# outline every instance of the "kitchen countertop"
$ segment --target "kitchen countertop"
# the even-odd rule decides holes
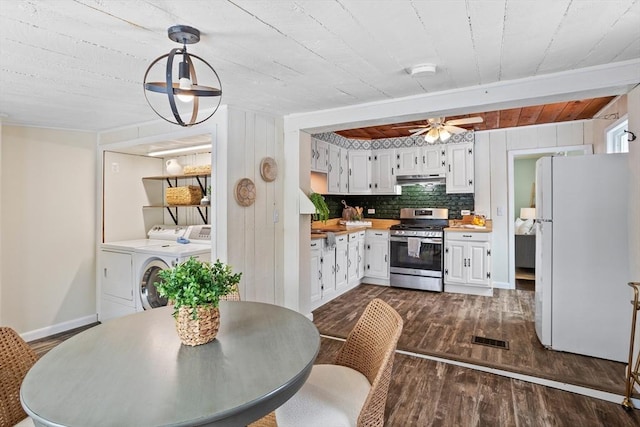
[[[449,227],[444,228],[444,231],[449,232],[469,232],[492,233],[492,220],[486,220],[484,228],[477,228],[480,226],[475,226],[471,224],[465,224],[460,220],[449,220]]]
[[[373,224],[370,226],[347,226],[339,224],[340,218],[326,220],[326,223],[319,221],[313,221],[312,226],[311,239],[322,239],[326,238],[326,232],[332,232],[338,235],[348,234],[350,233],[362,231],[367,229],[388,230],[393,225],[400,223],[400,220],[378,219],[367,218],[362,221],[369,221]]]
[[[400,220],[382,219],[365,219],[362,221],[369,221],[373,224],[370,226],[347,226],[339,224],[340,218],[326,220],[326,223],[319,221],[313,221],[312,226],[311,239],[325,239],[327,232],[332,232],[339,235],[362,231],[367,229],[388,230],[392,225],[399,224]],[[484,228],[477,228],[477,226],[468,226],[471,224],[465,224],[460,220],[450,220],[448,227],[444,228],[444,231],[453,232],[469,232],[492,233],[492,221],[487,219]]]

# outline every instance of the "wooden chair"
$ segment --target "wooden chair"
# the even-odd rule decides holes
[[[32,421],[28,418],[21,405],[20,398],[20,388],[23,380],[30,368],[34,365],[37,360],[37,355],[21,337],[12,329],[8,327],[0,327],[0,426],[14,426],[17,422],[21,426],[33,425]]]
[[[384,413],[391,375],[396,346],[402,330],[403,322],[399,314],[381,299],[374,299],[368,305],[342,347],[333,365],[314,365],[309,378],[298,393],[273,413],[256,422],[252,427],[275,426],[283,427],[292,426],[333,426],[382,427],[384,423]]]

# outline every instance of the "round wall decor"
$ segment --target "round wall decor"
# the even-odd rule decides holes
[[[273,158],[269,157],[265,157],[261,162],[260,167],[260,173],[263,180],[267,182],[271,182],[275,180],[277,176],[278,170],[277,163]]]
[[[253,204],[255,200],[256,196],[256,190],[255,185],[252,180],[247,178],[243,178],[237,183],[236,188],[235,194],[236,200],[239,205],[247,207]]]

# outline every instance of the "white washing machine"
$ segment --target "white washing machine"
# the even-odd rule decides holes
[[[136,249],[134,255],[135,286],[134,293],[136,310],[139,311],[166,306],[167,300],[159,295],[155,283],[160,281],[158,273],[163,270],[168,269],[193,257],[201,261],[211,261],[211,227],[207,225],[195,225],[188,227],[183,236],[189,243],[183,243],[172,241],[166,241],[159,245],[152,245]]]
[[[101,244],[101,253],[99,259],[99,268],[98,293],[99,297],[98,310],[98,320],[103,321],[133,313],[138,312],[138,299],[136,295],[136,273],[134,263],[135,254],[138,249],[167,245],[178,244],[177,239],[184,236],[189,228],[185,226],[155,225],[149,232],[149,238],[105,243]]]

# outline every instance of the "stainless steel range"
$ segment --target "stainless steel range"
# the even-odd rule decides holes
[[[444,234],[443,230],[448,224],[448,209],[422,208],[403,208],[400,212],[400,224],[392,226],[390,230],[390,285],[396,287],[443,292],[443,260],[442,251]]]

